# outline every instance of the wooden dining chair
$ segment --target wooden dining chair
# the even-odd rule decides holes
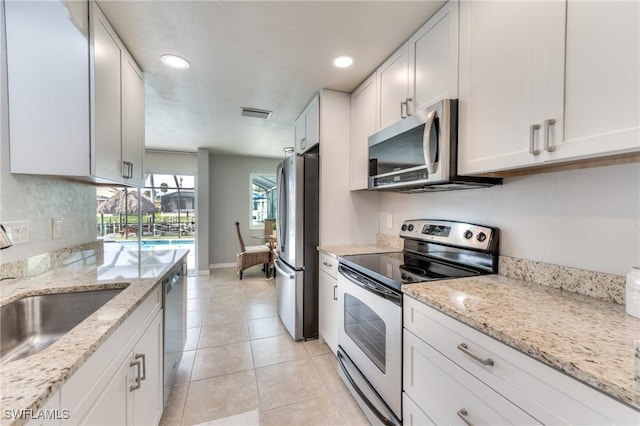
[[[237,254],[237,272],[241,280],[243,276],[243,271],[253,266],[262,264],[265,271],[269,272],[269,265],[271,253],[269,248],[265,245],[253,246],[245,246],[240,230],[239,223],[237,220],[235,223],[239,244],[240,251]]]

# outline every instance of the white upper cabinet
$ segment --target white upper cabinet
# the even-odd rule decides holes
[[[91,1],[91,21],[92,93],[94,101],[93,118],[93,146],[96,154],[93,160],[97,176],[134,186],[144,186],[144,172],[142,163],[144,148],[144,80],[140,70],[97,5]]]
[[[315,95],[311,102],[306,107],[302,114],[297,119],[294,126],[295,138],[295,152],[301,154],[309,150],[318,145],[320,140],[319,123],[319,95]]]
[[[350,147],[350,190],[368,189],[368,137],[376,131],[376,74],[374,73],[357,89],[352,93],[351,98]]]
[[[463,1],[460,5],[459,147],[459,171],[463,174],[483,172],[530,165],[544,160],[540,155],[543,130],[540,125],[547,117],[560,118],[562,113],[565,4],[558,2],[484,2]],[[556,125],[552,130],[557,130],[560,126]]]
[[[458,50],[459,6],[458,1],[452,0],[446,4],[425,24],[409,39],[409,91],[408,114],[412,114],[416,109],[432,105],[443,99],[458,99]]]
[[[640,110],[639,105],[639,15],[637,2],[481,2],[465,1],[460,3],[459,172],[466,174],[490,172],[599,156],[638,151]]]
[[[32,2],[9,0],[4,2],[8,76],[9,130],[11,166],[11,173],[37,173],[55,175],[89,175],[90,138],[88,4],[84,2]]]
[[[564,139],[550,140],[554,159],[622,153],[640,149],[640,3],[636,1],[570,1],[567,5],[566,76],[565,88]]]
[[[378,88],[378,128],[384,128],[397,121],[407,116],[407,106],[409,74],[409,56],[408,43],[406,43],[381,65],[376,72]]]
[[[94,2],[76,1],[49,1],[35,2],[10,0],[5,2],[5,20],[7,35],[8,96],[10,124],[9,138],[11,157],[11,173],[17,173],[64,176],[101,183],[119,183],[135,186],[144,185],[142,161],[144,146],[144,86],[142,74],[107,21]]]
[[[442,99],[458,97],[458,1],[452,0],[447,3],[418,30],[407,42],[384,62],[377,70],[378,111],[377,116],[377,129],[384,128],[397,121],[411,115],[418,108],[431,105]]]
[[[144,186],[145,177],[143,165],[145,138],[145,112],[144,89],[144,78],[140,69],[128,53],[123,52],[122,64],[122,158],[124,171],[130,176],[128,180],[135,186]]]

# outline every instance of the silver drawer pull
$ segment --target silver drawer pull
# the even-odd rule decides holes
[[[457,411],[457,416],[463,420],[468,426],[474,426],[474,425],[468,418],[468,413],[466,409],[465,408],[461,408],[461,409]]]
[[[323,261],[323,265],[328,267],[332,267],[332,264],[325,261]]]
[[[493,366],[494,362],[491,358],[487,358],[483,359],[478,356],[469,350],[468,346],[464,343],[461,343],[456,347],[466,355],[483,365]]]

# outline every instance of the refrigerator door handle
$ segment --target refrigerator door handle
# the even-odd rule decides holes
[[[287,242],[286,240],[287,236],[287,225],[286,220],[287,204],[287,186],[285,168],[282,167],[278,176],[278,181],[277,185],[278,191],[278,223],[276,228],[277,234],[277,243],[279,246],[279,252],[284,252]]]
[[[275,263],[275,270],[283,275],[288,275],[289,279],[293,280],[294,278],[295,280],[295,276],[284,270],[281,266],[279,261],[277,260],[273,263]]]

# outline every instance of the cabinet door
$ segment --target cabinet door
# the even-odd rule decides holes
[[[131,379],[130,375],[131,371],[130,364],[132,357],[128,356],[125,360],[115,374],[112,379],[83,419],[76,424],[98,426],[125,425],[131,423],[127,421],[131,416],[132,407],[129,388]]]
[[[510,169],[540,163],[546,159],[542,145],[544,120],[555,117],[561,127],[562,116],[564,69],[564,22],[566,5],[562,2],[523,2],[465,1],[460,4],[460,70],[459,93],[459,172],[468,174]]]
[[[131,177],[126,180],[129,185],[144,186],[144,174],[143,161],[145,138],[144,80],[141,72],[129,54],[122,52],[122,156],[122,160],[126,162],[124,167]]]
[[[567,5],[566,81],[564,140],[560,128],[558,138],[550,141],[554,148],[553,159],[561,159],[627,152],[640,149],[640,53],[640,2],[630,1],[589,2],[570,0]]]
[[[88,14],[86,2],[73,2],[68,9],[65,2],[44,2],[8,1],[4,4],[3,28],[6,32],[6,43],[8,92],[2,92],[3,109],[6,95],[8,97],[9,141],[12,173],[23,173],[88,176],[90,172],[90,151],[89,91]]]
[[[372,74],[351,96],[350,163],[350,190],[368,189],[368,163],[368,137],[376,131],[376,74]]]
[[[409,103],[410,113],[419,108],[431,105],[442,99],[458,99],[458,1],[450,0],[418,31],[409,39],[409,62],[410,66],[409,77],[410,96],[413,100]]]
[[[302,153],[306,144],[306,124],[304,111],[296,121],[294,126],[295,142],[295,149],[296,153]]]
[[[156,316],[138,342],[134,349],[133,359],[142,362],[140,374],[145,374],[141,377],[140,388],[131,391],[133,403],[133,425],[141,425],[158,424],[163,410],[163,345],[162,310]],[[138,372],[135,365],[131,372],[130,384],[135,385],[135,378]]]
[[[377,76],[378,92],[378,129],[384,128],[406,116],[406,102],[408,95],[408,84],[409,64],[408,43],[406,43],[380,66],[376,72]]]
[[[337,280],[321,269],[319,272],[319,334],[336,355],[337,352],[337,324],[336,320],[337,316]]]
[[[304,148],[305,150],[309,149],[318,144],[320,140],[319,123],[319,104],[320,100],[318,95],[316,95],[308,106],[305,112],[306,128],[306,144]]]
[[[95,3],[91,1],[92,15],[92,76],[93,102],[94,108],[92,113],[93,123],[93,149],[94,174],[98,177],[112,180],[117,182],[122,180],[121,160],[122,156],[121,147],[122,128],[121,123],[121,50],[117,37],[105,17]]]

